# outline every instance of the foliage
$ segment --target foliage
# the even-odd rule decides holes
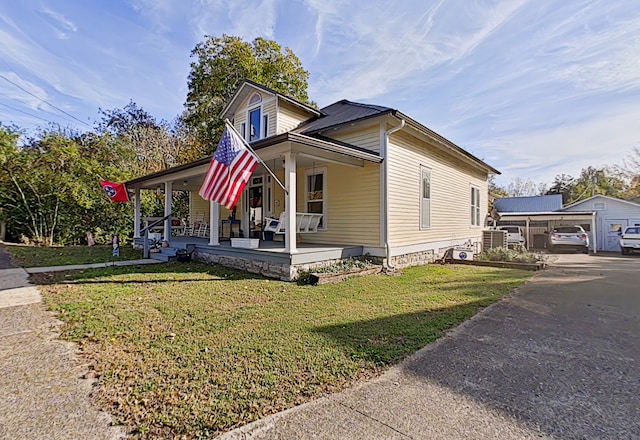
[[[46,303],[66,323],[62,337],[79,343],[85,355],[92,359],[98,381],[97,399],[103,408],[132,429],[138,438],[207,438],[265,416],[343,388],[379,372],[431,342],[531,277],[524,271],[468,266],[426,266],[407,269],[398,277],[376,276],[357,277],[336,285],[299,286],[218,267],[194,263],[175,263],[138,267],[117,267],[73,273],[57,273],[36,277]]]
[[[222,132],[223,122],[219,115],[241,81],[245,79],[253,80],[274,90],[305,103],[309,103],[307,92],[307,81],[309,74],[302,66],[301,62],[291,49],[282,47],[274,41],[257,37],[252,43],[245,42],[241,38],[223,34],[223,37],[206,36],[204,41],[197,44],[190,55],[196,60],[192,62],[188,82],[189,89],[185,105],[186,109],[182,117],[186,125],[197,133],[198,140],[213,151]]]
[[[544,194],[546,190],[546,185],[542,183],[538,184],[529,179],[523,179],[519,177],[514,177],[510,182],[506,190],[507,194],[511,197],[535,196]]]
[[[594,195],[599,194],[617,198],[624,198],[629,197],[628,191],[629,187],[622,177],[618,175],[609,167],[598,168],[590,166],[582,170],[579,177],[575,178],[565,174],[557,175],[546,194],[562,194],[563,198],[563,204],[570,204],[585,199]]]
[[[58,132],[42,132],[38,139],[30,139],[28,144],[18,146],[16,136],[3,129],[0,157],[0,174],[4,175],[0,183],[0,204],[3,208],[3,215],[8,221],[9,234],[15,237],[25,235],[35,242],[47,245],[78,242],[95,227],[100,226],[110,233],[117,233],[124,236],[128,235],[132,224],[130,211],[125,204],[112,204],[104,195],[98,182],[101,172],[122,181],[126,176],[127,152],[107,138],[90,133],[73,138]]]
[[[483,261],[496,261],[509,262],[532,263],[540,262],[544,258],[539,254],[528,252],[523,246],[517,246],[517,247],[505,249],[506,248],[494,248],[483,251],[477,257],[478,260]]]
[[[187,128],[178,120],[173,125],[163,120],[159,121],[132,101],[121,109],[101,109],[102,119],[95,129],[99,133],[112,135],[125,149],[133,152],[135,160],[130,163],[129,167],[133,176],[137,177],[166,169],[181,164],[190,162],[205,156],[206,152],[191,134]]]
[[[105,263],[114,261],[113,253],[113,249],[111,245],[80,246],[62,246],[40,247],[6,244],[6,249],[14,255],[22,267],[40,267],[98,263]],[[115,258],[116,261],[132,260],[142,258],[142,251],[135,250],[130,246],[126,246],[125,243],[121,243],[120,256]]]

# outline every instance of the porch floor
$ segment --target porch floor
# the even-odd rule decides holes
[[[171,238],[170,247],[181,249],[189,249],[202,253],[240,257],[250,259],[292,264],[305,264],[329,260],[363,256],[363,247],[358,245],[324,244],[307,243],[301,242],[297,244],[295,253],[287,253],[284,241],[275,241],[259,240],[259,248],[253,249],[231,247],[231,243],[228,239],[220,242],[218,246],[209,246],[209,238],[204,238],[184,236],[176,236]],[[136,244],[142,245],[142,239],[136,239]]]

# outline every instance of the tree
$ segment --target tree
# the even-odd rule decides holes
[[[628,190],[628,186],[626,182],[607,167],[600,168],[590,167],[581,170],[580,176],[576,178],[563,174],[557,175],[547,194],[562,194],[563,198],[563,204],[570,204],[598,194],[619,198],[624,198]]]
[[[105,173],[119,180],[127,179],[126,168],[127,154],[104,137],[90,134],[72,138],[63,133],[53,132],[42,132],[38,138],[29,140],[27,144],[18,147],[16,134],[3,130],[0,136],[0,202],[11,233],[14,237],[23,236],[37,243],[47,245],[77,242],[89,231],[94,231],[99,227],[109,233],[129,234],[131,227],[131,214],[128,205],[112,203],[105,197],[99,184],[98,173]]]
[[[96,128],[97,132],[105,135],[109,135],[123,148],[133,153],[133,159],[128,166],[135,177],[163,170],[173,166],[196,160],[206,155],[206,151],[179,119],[173,125],[163,120],[159,121],[132,101],[121,109],[100,110],[102,117],[101,121]]]
[[[513,197],[534,196],[544,194],[541,191],[542,185],[536,183],[529,179],[525,180],[519,177],[517,177],[512,179],[507,187],[507,193]]]
[[[245,79],[253,80],[278,92],[310,105],[307,93],[309,72],[305,70],[297,56],[288,48],[283,49],[275,41],[257,38],[251,43],[245,42],[241,38],[222,34],[222,37],[206,36],[204,41],[197,44],[190,55],[196,60],[191,64],[191,70],[188,79],[188,93],[182,118],[187,127],[195,131],[198,140],[213,151],[222,132],[223,122],[220,118],[220,114],[240,82]]]

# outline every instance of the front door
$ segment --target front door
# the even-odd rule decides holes
[[[619,240],[620,234],[628,224],[627,219],[605,219],[603,223],[603,234],[604,238],[603,249],[605,251],[620,251]]]
[[[249,223],[248,226],[250,238],[261,238],[262,226],[264,219],[265,212],[264,211],[264,177],[262,176],[251,177],[250,184],[248,189],[247,198],[247,210]]]

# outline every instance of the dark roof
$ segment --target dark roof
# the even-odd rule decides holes
[[[351,102],[347,100],[342,100],[321,109],[321,115],[303,123],[292,131],[303,134],[313,134],[331,127],[342,125],[351,122],[390,113],[394,110],[393,109],[382,106]]]
[[[515,213],[552,212],[562,209],[562,195],[558,194],[554,194],[552,195],[520,197],[512,197],[499,199],[494,202],[494,206],[497,211],[501,213]]]

